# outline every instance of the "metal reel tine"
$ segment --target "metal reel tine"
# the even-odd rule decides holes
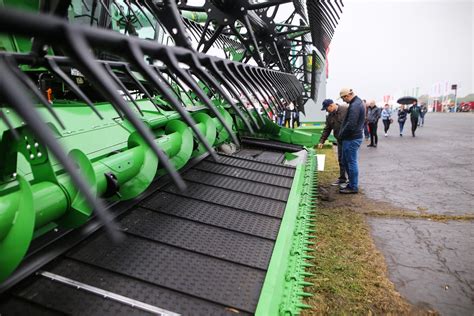
[[[274,116],[275,115],[276,115],[274,111],[266,97],[261,85],[260,85],[256,82],[254,77],[252,76],[247,67],[245,64],[240,64],[236,66],[238,67],[242,70],[242,74],[247,76],[248,80],[254,88],[260,95],[262,99],[263,99],[268,103],[268,107]],[[263,108],[263,105],[261,101],[260,103]]]
[[[71,29],[67,27],[66,34],[67,49],[73,59],[82,67],[82,71],[91,81],[95,85],[104,93],[104,96],[121,111],[129,122],[134,126],[137,131],[157,156],[165,169],[167,170],[172,180],[180,190],[184,191],[186,186],[183,180],[169,160],[165,153],[159,148],[155,142],[154,136],[148,128],[138,118],[117,92],[117,87],[110,78],[104,68],[97,65],[93,57],[88,48],[87,42],[84,37],[76,32],[73,35]]]
[[[145,116],[144,115],[142,111],[136,102],[133,98],[133,97],[125,86],[115,74],[112,69],[108,63],[104,63],[104,68],[110,77],[114,78],[113,79],[119,86],[127,96],[130,101],[131,102],[132,102],[137,110],[140,114],[141,116]]]
[[[181,69],[176,58],[170,51],[165,49],[163,55],[167,58],[164,58],[168,65],[185,84],[190,87],[218,119],[222,124],[229,134],[236,145],[240,143],[237,138],[234,132],[225,121],[221,114],[212,104],[210,100],[203,91],[194,80],[194,79]]]
[[[72,181],[86,200],[89,205],[94,208],[96,214],[99,219],[104,225],[111,239],[116,242],[122,239],[123,235],[119,230],[117,225],[112,217],[105,207],[101,200],[96,198],[93,193],[89,190],[89,186],[76,170],[73,162],[69,159],[61,146],[55,138],[50,129],[42,120],[38,119],[38,114],[34,105],[28,97],[26,92],[22,88],[22,84],[18,79],[11,71],[4,61],[0,60],[0,72],[3,74],[0,78],[0,93],[4,98],[24,121],[58,161],[69,175]]]
[[[103,119],[103,117],[93,104],[90,99],[86,96],[74,82],[71,78],[64,73],[53,58],[46,58],[46,63],[49,69],[63,81],[73,92],[77,96],[88,105],[97,116],[101,119]]]
[[[251,65],[246,65],[245,68],[246,68],[249,75],[252,76],[259,85],[264,93],[264,97],[266,98],[269,108],[273,106],[272,110],[274,108],[273,112],[274,114],[280,111],[277,105],[271,99],[271,94],[269,91],[265,81],[261,80],[260,76],[259,76],[254,67],[250,66]]]
[[[150,25],[155,32],[156,32],[156,30],[155,25],[152,24],[154,23],[150,20],[142,6],[137,0],[132,0],[133,3],[141,12],[150,24]]]
[[[250,67],[250,71],[254,73],[255,77],[259,79],[262,85],[266,88],[266,92],[273,105],[274,105],[277,111],[278,112],[282,111],[281,103],[277,102],[278,98],[275,95],[271,85],[261,76],[260,69],[256,67],[254,67],[248,66]]]
[[[230,66],[235,70],[236,74],[241,80],[243,82],[250,82],[250,84],[248,84],[248,87],[251,93],[254,95],[262,109],[269,118],[269,115],[267,111],[261,101],[258,95],[255,90],[254,90],[252,81],[251,80],[247,80],[240,70],[238,65],[235,63],[230,63]]]
[[[0,118],[5,124],[12,133],[15,140],[19,140],[19,138],[20,138],[18,133],[5,114],[1,108],[0,111]]]
[[[279,96],[278,95],[277,90],[274,85],[269,84],[269,81],[272,82],[269,77],[265,78],[266,76],[264,69],[256,67],[255,69],[258,74],[259,74],[262,81],[267,83],[267,85],[271,93],[271,94],[274,98],[279,106],[279,110],[282,111],[284,107],[283,103],[281,101]]]
[[[282,97],[288,105],[291,101],[289,96],[284,85],[280,80],[279,75],[272,71],[269,71],[268,73],[274,83],[278,85],[279,87],[278,91],[279,91]]]
[[[227,64],[227,63],[231,63],[230,61],[222,60],[220,60],[220,64],[224,69],[224,73],[229,80],[242,92],[249,102],[254,109],[262,124],[265,125],[265,122],[262,117],[253,101],[248,93],[245,88],[235,75],[232,72]]]
[[[193,106],[195,106],[195,102],[183,85],[181,81],[168,69],[165,69],[166,75],[168,75],[169,79],[176,83],[181,90],[182,93],[186,94],[186,95],[191,102]],[[182,104],[184,104],[181,97],[179,95],[178,97]],[[170,87],[171,83],[167,81],[166,81],[167,85],[169,85]],[[157,71],[159,75],[164,76],[158,71]]]
[[[249,123],[240,110],[235,104],[235,103],[220,86],[214,77],[210,74],[203,70],[203,67],[195,55],[190,53],[188,57],[191,58],[190,62],[193,63],[195,72],[200,78],[202,80],[206,82],[212,86],[224,99],[237,113],[244,122],[247,127],[251,133],[254,133],[252,126],[251,127]]]
[[[135,67],[140,70],[141,73],[146,76],[148,80],[154,84],[160,91],[163,95],[165,99],[169,101],[183,119],[190,127],[198,139],[204,146],[208,151],[214,160],[217,160],[217,155],[212,147],[207,140],[196,126],[196,122],[192,118],[190,115],[164,86],[163,82],[160,82],[157,72],[152,70],[151,66],[147,65],[144,60],[144,56],[140,48],[137,44],[136,44],[129,40],[128,45],[128,49]]]
[[[101,2],[102,7],[106,12],[109,17],[112,18],[112,14],[111,13],[107,7],[107,6],[104,2],[104,0],[100,0],[100,4]]]
[[[133,73],[128,64],[124,64],[123,68],[124,66],[125,71],[129,77],[133,80],[140,91],[146,95],[146,96],[154,106],[157,110],[157,111],[161,113],[163,111],[162,110],[158,105],[147,89],[145,87],[133,74]]]
[[[132,6],[131,5],[128,1],[129,0],[124,0],[124,2],[125,4],[132,13],[135,18],[136,18],[138,23],[141,26],[139,27],[143,27],[143,25],[140,20],[139,18],[134,11]]]
[[[28,76],[21,71],[17,66],[16,63],[11,56],[6,56],[4,59],[6,66],[9,67],[13,75],[15,75],[23,84],[29,88],[29,89],[41,103],[45,106],[48,111],[58,123],[63,130],[66,128],[62,121],[52,107],[48,100],[40,92],[37,87]]]
[[[223,85],[227,88],[229,92],[235,94],[235,96],[238,100],[238,93],[235,93],[232,86],[228,84],[227,80],[224,78],[211,59],[207,58],[206,60],[208,68],[209,71],[214,74]],[[225,91],[222,91],[221,94],[226,100],[229,104],[236,112],[243,121],[246,126],[252,134],[255,133],[247,118],[243,114],[239,108],[232,99]],[[213,84],[217,85],[219,90],[220,87],[218,83],[215,79],[211,77],[212,80],[214,80]],[[254,121],[253,123],[258,127],[256,123],[255,118],[248,113],[250,118]],[[249,110],[244,107],[248,111]]]

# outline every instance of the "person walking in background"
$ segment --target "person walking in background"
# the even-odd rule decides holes
[[[367,113],[367,120],[370,132],[370,144],[366,147],[377,147],[378,141],[377,129],[378,125],[378,120],[380,119],[381,113],[381,112],[380,108],[376,107],[376,104],[374,100],[370,100]]]
[[[290,104],[286,106],[284,113],[283,127],[291,128],[292,112],[294,107],[292,103],[290,103]]]
[[[385,104],[383,109],[381,113],[382,120],[384,125],[384,134],[386,138],[388,135],[388,131],[390,127],[390,125],[393,121],[393,119],[391,117],[392,112],[389,106],[389,104]]]
[[[422,104],[421,109],[420,115],[420,119],[418,123],[418,127],[419,126],[423,127],[424,123],[424,118],[428,110],[426,104]]]
[[[407,117],[408,111],[409,110],[405,109],[405,105],[401,104],[400,107],[398,111],[398,120],[400,132],[400,137],[404,136],[403,135],[403,130]]]
[[[356,96],[352,89],[344,88],[340,92],[340,96],[344,102],[349,103],[347,114],[342,124],[339,135],[339,138],[342,142],[342,146],[343,152],[342,157],[343,163],[348,175],[349,183],[345,186],[340,186],[339,192],[343,194],[354,194],[358,193],[358,152],[363,140],[363,131],[365,119],[365,109],[362,100]]]
[[[346,171],[342,159],[342,152],[343,154],[342,142],[339,137],[340,128],[344,120],[347,113],[348,107],[347,105],[339,105],[335,103],[332,99],[325,99],[322,104],[322,111],[326,110],[328,113],[325,126],[317,146],[318,150],[322,148],[324,143],[327,139],[332,131],[337,140],[337,146],[338,160],[340,172],[339,178],[331,185],[335,186],[345,184],[347,183]]]
[[[364,125],[364,136],[366,141],[368,141],[370,136],[370,130],[369,132],[368,122],[366,118]],[[364,106],[365,110],[365,114],[367,118],[368,105],[366,100],[364,98],[363,101]]]
[[[412,124],[411,128],[412,132],[412,136],[415,137],[415,132],[417,128],[420,115],[421,111],[421,108],[418,106],[417,101],[414,101],[412,106],[410,107],[408,111],[410,114],[411,124]]]

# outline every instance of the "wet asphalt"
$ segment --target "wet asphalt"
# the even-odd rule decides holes
[[[417,129],[415,138],[411,137],[410,122],[406,124],[403,137],[399,137],[399,129],[396,120],[388,132],[388,137],[384,137],[383,125],[381,121],[378,128],[379,140],[378,148],[366,148],[367,143],[363,143],[360,152],[359,184],[364,193],[371,199],[389,202],[396,206],[428,213],[448,215],[474,215],[474,113],[427,113],[424,126]],[[375,242],[386,258],[389,276],[399,291],[408,301],[417,306],[435,309],[442,315],[474,315],[474,221],[458,221],[436,222],[428,220],[385,218],[371,217],[369,221]]]

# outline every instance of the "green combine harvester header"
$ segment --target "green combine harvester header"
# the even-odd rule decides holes
[[[316,165],[313,148],[320,135],[281,124],[285,121],[297,121],[308,99],[317,100],[316,73],[325,61],[325,53],[343,6],[342,1],[269,1],[231,0],[181,1],[102,0],[40,1],[0,0],[0,315],[31,312],[80,314],[147,313],[168,315],[191,314],[256,313],[262,315],[297,314],[306,306],[303,302],[307,260],[314,219],[316,184]]]

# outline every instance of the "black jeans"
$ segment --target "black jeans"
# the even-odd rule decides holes
[[[418,117],[415,118],[411,117],[411,122],[412,126],[411,131],[412,129],[412,136],[415,136],[415,132],[417,128],[418,122]]]
[[[384,128],[384,133],[387,133],[389,129],[391,123],[390,120],[383,120]]]
[[[369,144],[373,145],[377,145],[378,141],[377,130],[377,122],[373,123],[369,122],[370,135],[371,143]]]
[[[339,178],[340,182],[345,181],[347,181],[346,172],[343,162],[342,155],[343,151],[342,146],[342,141],[339,141],[339,139],[337,143],[338,161],[340,170],[340,174]]]

